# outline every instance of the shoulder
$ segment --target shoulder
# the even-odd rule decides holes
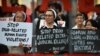
[[[76,25],[71,29],[78,29],[77,25]]]

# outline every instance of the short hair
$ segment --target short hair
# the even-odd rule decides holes
[[[84,15],[81,13],[78,14],[74,17],[77,18],[78,16],[82,16],[84,20]]]

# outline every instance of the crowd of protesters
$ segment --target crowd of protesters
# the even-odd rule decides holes
[[[63,12],[62,5],[59,3],[55,2],[51,2],[49,3],[48,4],[48,8],[46,12],[44,12],[40,11],[40,6],[42,5],[38,5],[34,10],[33,13],[29,16],[31,20],[32,23],[33,21],[33,23],[34,28],[33,26],[34,35],[38,29],[45,28],[53,28],[66,27],[66,29],[68,29],[70,24],[68,14],[68,12],[64,13],[66,12]],[[86,14],[87,13],[84,13],[78,12],[73,20],[75,19],[75,26],[74,26],[70,29],[91,29],[95,30],[100,29],[100,14],[93,11],[90,11],[90,12]],[[22,6],[24,5],[21,6],[25,8],[24,9],[23,11],[18,11],[15,13],[4,13],[1,7],[0,8],[0,17],[10,16],[14,16],[14,20],[12,21],[17,22],[27,22],[28,16],[27,18],[26,11],[26,6]],[[18,51],[14,52],[14,51],[11,52],[11,50],[8,51],[7,47],[5,47],[6,46],[1,44],[0,47],[0,51],[2,54],[1,49],[2,49],[6,50],[3,48],[3,45],[7,50],[2,52],[6,53],[10,53],[10,52],[13,53],[13,52],[16,53],[29,53],[27,52],[31,49],[28,47],[23,48],[22,44],[23,43],[19,43],[19,46],[22,46],[20,49],[20,47],[10,47],[10,49],[12,49],[16,48],[14,49],[19,51],[17,52]],[[54,51],[54,53],[59,53],[59,51]],[[18,4],[17,6],[19,6]]]

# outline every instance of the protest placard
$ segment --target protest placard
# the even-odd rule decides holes
[[[0,20],[0,43],[5,44],[9,46],[19,46],[19,43],[22,42],[22,44],[31,45],[32,39],[32,23],[16,22],[1,22]]]

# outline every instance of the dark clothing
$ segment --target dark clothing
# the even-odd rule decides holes
[[[0,53],[9,53],[9,50],[7,46],[3,44],[0,44]]]
[[[100,29],[100,18],[98,21],[98,29]]]
[[[91,20],[92,26],[94,27],[98,27],[98,25],[96,21],[95,20]]]

